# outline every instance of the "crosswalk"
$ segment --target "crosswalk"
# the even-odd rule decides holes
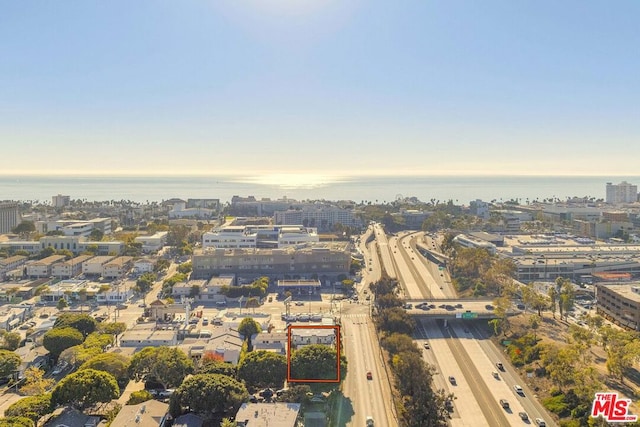
[[[355,314],[344,314],[343,313],[342,318],[367,318],[369,317],[368,314],[364,313],[359,313]]]

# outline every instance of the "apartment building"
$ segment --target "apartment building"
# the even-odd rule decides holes
[[[80,255],[64,262],[54,264],[52,267],[52,276],[59,278],[70,278],[75,276],[81,274],[82,270],[82,266],[84,262],[92,258],[92,255]]]
[[[224,226],[203,234],[202,241],[203,248],[247,249],[258,248],[281,248],[310,243],[319,243],[319,237],[315,228],[311,228],[298,225],[282,225],[278,226],[262,225],[235,225],[233,226]]]
[[[110,279],[120,278],[127,274],[132,267],[133,258],[128,256],[120,256],[105,263],[103,266],[102,276],[105,278]]]
[[[91,275],[98,276],[103,274],[104,269],[104,265],[116,258],[112,256],[97,256],[83,262],[82,267],[82,273],[86,275]]]
[[[273,222],[277,225],[289,225],[302,224],[309,227],[315,227],[322,231],[327,231],[332,229],[334,225],[339,223],[345,226],[360,228],[362,227],[362,221],[354,215],[354,211],[331,206],[306,206],[300,210],[291,209],[283,211],[276,211],[273,215]]]
[[[28,261],[28,257],[19,255],[15,255],[4,259],[0,259],[0,280],[4,280],[7,274],[13,270],[22,266]]]
[[[638,200],[638,191],[637,186],[624,181],[619,184],[613,184],[610,182],[606,183],[606,197],[605,199],[606,203],[611,204],[634,203]]]
[[[37,261],[27,264],[26,268],[27,276],[32,278],[43,277],[47,277],[52,276],[52,269],[54,264],[63,262],[65,259],[65,255],[53,255]]]

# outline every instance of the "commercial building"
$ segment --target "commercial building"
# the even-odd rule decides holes
[[[132,329],[124,332],[120,340],[120,347],[130,347],[141,348],[145,347],[174,346],[178,344],[177,335],[177,331],[171,330],[139,329]]]
[[[489,209],[489,204],[479,199],[470,202],[470,213],[475,216],[479,217],[483,219],[488,220],[490,216]]]
[[[290,248],[276,249],[204,249],[195,253],[192,258],[193,269],[192,278],[207,279],[215,275],[227,275],[232,274],[247,278],[266,276],[273,278],[298,278],[315,276],[320,277],[332,278],[349,273],[351,257],[345,243],[341,247],[329,245],[299,249]]]
[[[492,254],[496,254],[496,245],[487,241],[471,237],[470,235],[459,234],[452,240],[456,243],[466,248],[480,248],[488,250]]]
[[[614,322],[619,325],[634,330],[640,330],[640,283],[633,284],[596,284],[597,298],[597,304],[596,308],[598,313],[609,320]]]
[[[19,206],[17,202],[9,201],[0,201],[0,234],[10,233],[12,229],[16,227],[20,222]]]
[[[124,249],[124,243],[120,241],[101,241],[97,242],[93,241],[87,241],[86,238],[79,236],[46,236],[41,238],[39,242],[40,250],[50,247],[56,250],[65,249],[70,251],[75,254],[79,254],[86,251],[94,252],[99,255],[116,254],[120,254]]]
[[[62,232],[66,236],[74,236],[89,237],[92,231],[96,229],[107,235],[111,233],[111,218],[96,218],[87,221],[69,220],[41,221],[36,221],[35,225],[38,232],[45,233],[55,231]]]
[[[638,191],[637,186],[624,181],[619,184],[606,183],[606,195],[605,202],[611,204],[633,203],[638,200]]]
[[[203,234],[202,241],[203,248],[247,249],[258,248],[281,248],[310,243],[315,243],[319,242],[319,237],[315,228],[310,228],[299,225],[272,226],[266,225],[235,225],[233,226],[224,226]]]
[[[135,238],[135,242],[142,244],[142,251],[146,253],[156,252],[161,249],[166,245],[167,241],[168,231],[161,231],[149,236],[139,236]]]

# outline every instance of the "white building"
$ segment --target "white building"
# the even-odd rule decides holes
[[[133,271],[137,274],[143,274],[149,272],[153,272],[155,264],[152,260],[146,259],[140,259],[136,261],[135,261],[133,265]]]
[[[202,219],[211,219],[216,217],[217,213],[215,210],[202,207],[186,208],[186,202],[182,201],[174,204],[173,208],[168,214],[169,219],[193,218]]]
[[[606,197],[605,201],[610,204],[633,203],[638,200],[638,194],[637,185],[633,185],[625,181],[624,181],[617,185],[610,183],[610,182],[606,184]]]
[[[94,229],[99,230],[105,234],[111,234],[111,218],[96,218],[87,221],[71,220],[39,221],[35,223],[37,231],[44,233],[55,231],[61,231],[65,236],[76,237],[88,237]]]
[[[274,223],[278,225],[288,225],[303,224],[304,226],[315,227],[321,230],[330,230],[335,224],[339,223],[343,225],[358,228],[362,226],[361,220],[354,215],[354,211],[331,206],[320,205],[322,206],[307,206],[299,210],[275,211],[273,217]]]
[[[125,331],[120,339],[120,347],[130,347],[141,348],[146,347],[173,346],[177,345],[177,331],[146,329],[140,330],[135,329],[131,330]]]
[[[10,233],[12,229],[16,227],[20,222],[20,217],[19,210],[17,202],[9,201],[0,201],[0,234]]]
[[[225,226],[203,234],[202,242],[203,248],[240,249],[271,248],[283,248],[302,244],[319,242],[319,237],[315,228],[310,228],[299,225],[271,226],[262,225],[244,225],[240,226]]]
[[[479,199],[470,202],[470,211],[472,215],[479,217],[483,219],[488,220],[490,216],[489,209],[489,204]]]
[[[297,347],[314,344],[334,345],[336,338],[336,329],[332,328],[314,328],[311,327],[307,328],[291,328],[291,343],[293,347]]]
[[[168,231],[161,231],[149,236],[139,236],[135,238],[135,243],[142,243],[142,251],[147,253],[155,252],[161,249],[166,245],[167,241]]]

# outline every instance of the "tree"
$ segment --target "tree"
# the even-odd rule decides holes
[[[147,272],[138,278],[136,282],[136,291],[140,293],[147,293],[152,288],[154,283],[156,279],[156,273]]]
[[[34,427],[36,426],[35,422],[28,418],[24,417],[9,417],[5,418],[0,418],[0,427]]]
[[[98,331],[115,336],[119,335],[126,331],[127,328],[125,323],[121,322],[111,322],[107,323],[102,323],[98,324]]]
[[[56,405],[69,405],[77,409],[81,410],[94,405],[100,402],[108,402],[119,397],[119,388],[115,379],[112,375],[106,372],[91,369],[87,369],[70,374],[60,381],[53,391],[52,396],[52,403]]]
[[[534,339],[536,339],[536,332],[540,325],[540,316],[536,314],[532,314],[529,318],[529,326],[534,332]]]
[[[261,388],[266,387],[281,388],[287,376],[287,361],[286,356],[266,351],[254,351],[245,354],[238,365],[238,379],[244,380],[249,388]]]
[[[235,366],[229,363],[224,362],[223,357],[215,353],[211,352],[205,352],[195,373],[202,374],[220,374],[225,375],[236,378],[236,370]]]
[[[88,237],[88,240],[91,241],[102,241],[102,240],[104,236],[104,232],[99,229],[94,228],[90,233]]]
[[[177,267],[177,271],[180,273],[187,275],[192,272],[193,268],[192,267],[192,263],[190,262],[186,262],[181,264]]]
[[[421,351],[416,345],[412,338],[406,334],[393,333],[393,334],[383,337],[381,341],[381,344],[392,356],[399,353],[404,352],[415,352],[420,353]]]
[[[161,272],[168,270],[171,264],[169,260],[165,259],[159,259],[155,264],[153,268],[154,272],[158,273]]]
[[[258,308],[260,305],[259,299],[255,297],[251,297],[247,300],[246,304],[246,308],[249,309],[250,307],[253,311],[254,314],[255,312],[255,308]]]
[[[147,347],[133,356],[128,370],[130,379],[147,381],[152,380],[161,384],[166,388],[170,388],[179,386],[187,375],[193,372],[193,364],[190,358],[180,349],[163,346],[161,347]]]
[[[20,389],[21,393],[28,396],[42,395],[55,384],[55,380],[48,378],[44,378],[44,371],[36,367],[28,367],[25,371],[24,375],[25,379],[24,385]]]
[[[68,304],[64,297],[60,297],[59,301],[58,299],[57,308],[58,310],[62,310],[67,307],[68,307]]]
[[[19,355],[11,351],[5,350],[0,350],[0,378],[4,378],[10,375],[18,369],[22,362],[22,360]]]
[[[48,350],[53,358],[57,360],[61,353],[68,348],[81,344],[83,341],[82,333],[75,329],[70,327],[65,327],[61,328],[53,328],[43,335],[43,347]]]
[[[247,342],[250,350],[252,349],[251,337],[255,334],[260,333],[261,329],[260,325],[252,318],[246,316],[240,323],[238,327],[238,331],[244,338]]]
[[[79,331],[85,338],[96,330],[97,322],[93,317],[87,314],[67,313],[61,313],[54,323],[54,328],[58,328],[71,327]]]
[[[176,390],[171,398],[169,410],[174,417],[178,415],[182,412],[182,408],[187,408],[193,412],[207,416],[215,412],[235,411],[248,396],[247,390],[243,384],[232,378],[224,375],[216,374],[196,374],[186,379]]]
[[[14,351],[18,348],[22,339],[20,334],[15,332],[8,332],[2,328],[0,331],[0,339],[2,339],[2,348],[7,350]]]
[[[23,221],[11,230],[13,233],[21,235],[22,238],[27,238],[29,234],[35,232],[36,230],[35,225],[33,221]]]
[[[557,305],[557,301],[558,293],[555,287],[550,287],[548,290],[548,294],[550,301],[550,306],[553,316],[554,320],[555,318],[555,314]]]
[[[415,327],[415,321],[406,311],[398,307],[394,307],[386,309],[380,310],[377,320],[378,328],[386,332],[392,333],[396,332],[411,335]]]
[[[51,393],[47,393],[39,395],[26,397],[17,401],[8,407],[5,411],[5,416],[10,417],[25,417],[30,419],[35,423],[43,416],[52,412],[54,408],[51,403]]]
[[[335,348],[320,344],[307,345],[298,350],[294,351],[291,356],[291,377],[297,379],[312,379],[333,380],[337,379],[337,352]],[[346,360],[342,354],[340,365],[340,380],[344,379],[346,372]]]
[[[107,372],[114,376],[119,384],[125,384],[128,380],[128,368],[130,363],[130,359],[124,355],[116,353],[104,353],[94,356],[82,364],[78,370],[91,369]]]
[[[138,390],[140,391],[135,391],[131,393],[130,397],[126,404],[129,405],[136,405],[153,399],[153,396],[149,391],[145,390]]]
[[[233,421],[229,418],[223,418],[221,422],[220,427],[237,427],[237,422],[235,421]]]

